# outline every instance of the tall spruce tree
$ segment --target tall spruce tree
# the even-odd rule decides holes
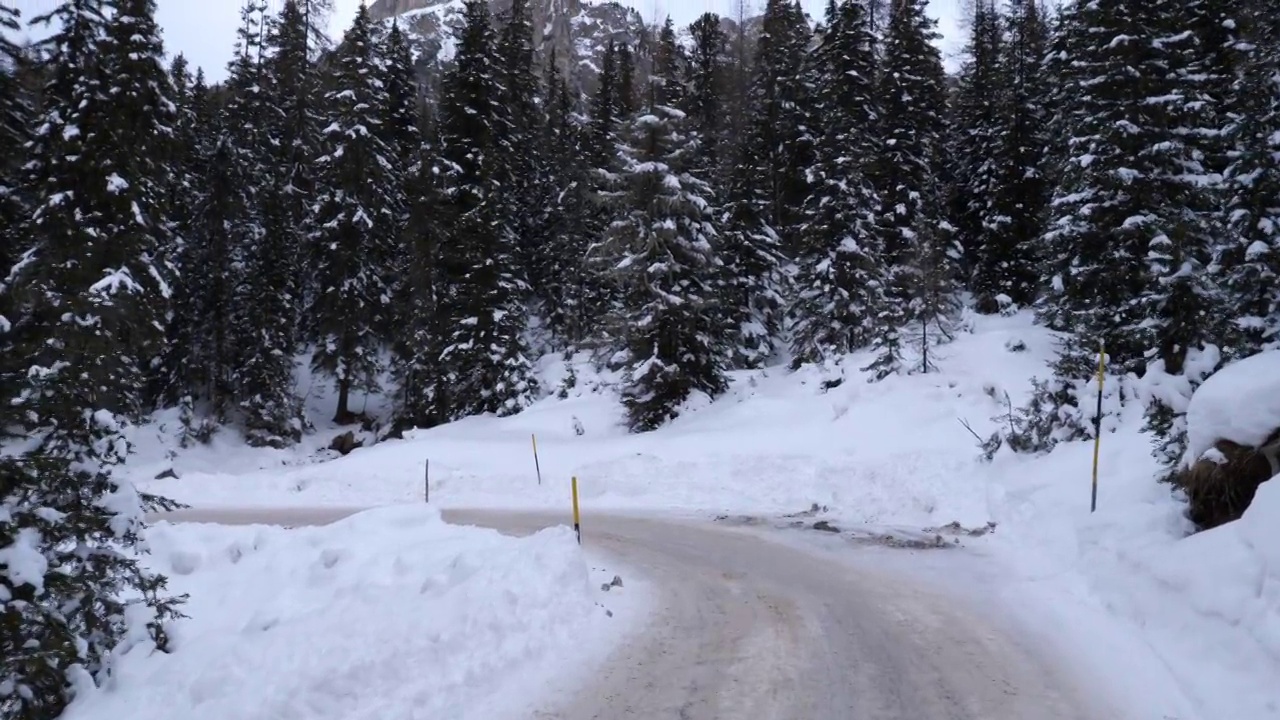
[[[1020,307],[1032,306],[1040,288],[1037,245],[1044,230],[1044,220],[1048,205],[1051,143],[1048,132],[1050,83],[1043,66],[1048,50],[1048,24],[1039,0],[1014,0],[1009,5],[1005,26],[1006,39],[998,75],[1004,85],[997,94],[1000,135],[992,150],[995,172],[993,194],[987,205],[983,237],[971,253],[972,287],[982,311],[997,310],[995,299],[1004,294]]]
[[[817,161],[808,178],[813,189],[806,205],[807,217],[802,226],[796,301],[791,308],[791,325],[793,365],[838,357],[869,344],[877,311],[886,302],[883,270],[876,226],[880,198],[871,183],[868,163],[878,154],[874,133],[880,121],[875,90],[876,66],[875,42],[864,6],[855,0],[844,0],[831,11],[830,24],[814,56],[819,75],[814,110],[824,118],[823,134],[817,145]]]
[[[238,379],[243,341],[238,293],[244,280],[244,252],[255,232],[260,232],[254,188],[255,156],[263,149],[260,56],[261,9],[250,2],[243,7],[234,56],[228,67],[228,100],[217,117],[193,105],[196,88],[191,88],[192,103],[179,103],[178,139],[184,145],[185,171],[191,175],[178,199],[182,245],[177,258],[178,274],[166,336],[166,350],[162,364],[164,399],[180,406],[188,437],[205,439],[222,424],[229,421],[239,395]]]
[[[324,105],[329,108],[320,157],[316,199],[310,224],[314,231],[316,293],[308,310],[314,345],[312,368],[333,378],[338,392],[335,423],[350,423],[356,418],[350,407],[351,390],[374,390],[381,367],[379,329],[388,327],[390,295],[384,264],[392,254],[398,228],[396,197],[400,190],[382,127],[383,115],[389,102],[379,69],[372,22],[367,9],[362,5],[335,54]]]
[[[583,116],[577,110],[574,97],[567,80],[561,74],[553,51],[548,63],[546,86],[550,92],[544,143],[549,150],[544,167],[548,194],[547,211],[541,222],[544,250],[538,254],[545,286],[534,290],[544,299],[544,316],[558,345],[567,349],[580,347],[589,337],[599,309],[596,291],[600,286],[589,271],[586,260],[590,244],[604,229],[592,201],[596,190],[591,173],[591,153],[587,148],[588,127]]]
[[[726,324],[737,329],[738,336],[732,345],[734,366],[758,367],[776,352],[788,289],[783,271],[784,257],[798,250],[797,228],[803,220],[802,209],[810,190],[806,174],[813,161],[814,136],[811,130],[810,99],[813,84],[806,61],[810,31],[806,20],[796,4],[787,0],[769,0],[757,44],[745,108],[746,124],[734,157],[734,168],[726,181],[725,224],[720,253],[727,279],[721,293]]]
[[[292,300],[296,326],[304,325],[301,312],[313,299],[317,291],[315,279],[307,269],[315,264],[311,253],[316,249],[306,240],[316,235],[308,225],[315,196],[315,161],[321,154],[321,84],[318,66],[312,59],[328,38],[318,20],[326,15],[330,0],[283,0],[281,11],[267,28],[264,56],[265,105],[271,116],[268,120],[273,151],[270,166],[270,190],[263,199],[263,231],[291,253],[275,259],[283,264],[278,273],[291,273],[287,296]]]
[[[19,65],[25,62],[24,53],[9,37],[20,30],[18,9],[7,5],[0,7],[0,298],[4,295],[5,280],[23,249],[24,242],[18,229],[28,214],[28,205],[21,193],[21,168],[33,112],[30,101],[18,78]],[[0,316],[4,316],[4,301],[0,299]]]
[[[497,57],[497,77],[501,90],[499,106],[503,112],[498,129],[499,158],[502,162],[501,177],[496,179],[503,186],[503,195],[509,204],[506,223],[517,244],[520,278],[540,286],[547,280],[538,273],[537,256],[544,252],[545,237],[541,235],[532,209],[542,206],[546,198],[543,187],[541,146],[538,140],[545,123],[542,108],[544,94],[535,60],[532,13],[529,0],[514,0],[502,19],[501,31],[495,46]]]
[[[715,397],[725,391],[723,329],[716,320],[714,285],[707,281],[715,264],[716,223],[703,196],[711,193],[708,185],[688,172],[687,162],[691,140],[681,127],[685,118],[679,110],[654,104],[636,118],[629,130],[613,180],[615,198],[620,211],[608,230],[604,249],[621,290],[614,326],[626,328],[624,350],[630,372],[622,397],[633,432],[653,430],[679,414],[680,406],[696,391]]]
[[[27,61],[21,49],[9,39],[9,34],[20,30],[18,9],[7,5],[0,8],[0,386],[12,386],[20,381],[21,365],[14,363],[12,323],[16,321],[9,278],[11,270],[28,246],[23,229],[30,211],[30,205],[22,187],[22,169],[34,111],[26,90],[18,79],[19,67]],[[0,439],[16,431],[17,420],[10,405],[0,402]]]
[[[122,419],[139,411],[142,365],[163,308],[169,270],[157,260],[163,247],[163,213],[156,203],[161,194],[150,158],[136,151],[163,147],[168,138],[167,80],[150,0],[125,0],[111,7],[110,23],[104,3],[94,0],[67,0],[34,21],[54,28],[41,45],[50,69],[24,180],[35,213],[25,228],[34,245],[13,277],[20,320],[27,326],[13,351],[27,369],[18,387],[5,387],[25,422],[28,440],[23,454],[0,459],[6,551],[27,559],[1,570],[0,651],[6,659],[0,684],[11,689],[2,702],[8,717],[53,720],[81,686],[104,677],[110,652],[122,641],[139,613],[151,613],[153,638],[163,650],[165,623],[176,614],[179,600],[163,597],[165,579],[142,568],[136,557],[145,510],[158,504],[112,474],[129,450]]]
[[[1232,323],[1225,348],[1229,357],[1241,357],[1280,344],[1280,167],[1280,13],[1267,2],[1247,2],[1239,18],[1241,50],[1241,72],[1235,86],[1239,116],[1229,135],[1236,154],[1227,172],[1227,211],[1230,225],[1219,258],[1221,282],[1229,293],[1230,305],[1226,314]]]
[[[973,260],[972,286],[979,311],[991,313],[998,309],[996,298],[1001,295],[1009,296],[1010,285],[1021,280],[1012,273],[1006,248],[996,240],[998,224],[994,205],[1004,178],[1000,149],[1007,131],[1006,97],[1010,90],[1010,80],[1003,62],[1006,52],[1002,17],[991,0],[979,0],[974,4],[966,60],[958,80],[951,131],[956,169],[950,221],[955,228],[957,240]],[[1020,268],[1024,273],[1030,268]]]
[[[445,78],[440,111],[442,158],[452,171],[440,255],[442,312],[447,319],[448,335],[440,361],[448,396],[437,397],[448,419],[483,413],[513,414],[528,405],[537,390],[523,334],[527,323],[524,300],[527,288],[520,275],[517,241],[511,230],[503,181],[505,167],[500,143],[507,114],[501,106],[504,96],[496,50],[496,38],[487,3],[482,0],[465,0],[463,26],[458,32],[456,61]]]
[[[884,57],[878,92],[882,115],[879,155],[872,175],[882,200],[879,222],[880,244],[886,266],[887,291],[890,299],[877,311],[876,332],[873,342],[877,355],[869,368],[878,379],[905,369],[903,325],[909,322],[921,361],[917,368],[926,371],[930,368],[929,346],[949,336],[948,324],[956,304],[954,278],[956,255],[950,226],[943,218],[943,189],[940,182],[943,123],[942,116],[945,107],[944,74],[939,51],[933,43],[936,38],[936,23],[926,15],[924,0],[894,0],[884,42]]]

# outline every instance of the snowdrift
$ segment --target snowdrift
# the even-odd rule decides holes
[[[415,506],[368,511],[327,527],[293,529],[159,524],[149,531],[150,563],[170,576],[173,590],[190,595],[186,619],[175,624],[173,654],[158,654],[143,640],[119,656],[110,685],[81,694],[63,717],[67,720],[201,720],[306,718],[310,720],[385,720],[388,716],[488,720],[506,713],[518,715],[568,657],[583,656],[582,648],[619,629],[620,620],[606,617],[590,587],[587,565],[571,531],[561,527],[518,539],[482,529],[445,525],[433,509]]]

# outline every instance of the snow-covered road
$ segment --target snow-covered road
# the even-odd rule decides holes
[[[616,648],[590,684],[574,695],[547,700],[535,718],[570,720],[644,718],[698,720],[824,720],[828,719],[1049,720],[1112,717],[1104,708],[1087,708],[1055,662],[950,598],[881,569],[869,569],[771,540],[765,534],[672,520],[592,516],[584,540],[645,577],[657,592],[653,615],[640,635]],[[351,510],[319,509],[191,510],[171,519],[226,523],[323,524],[346,516]],[[450,522],[481,525],[518,535],[564,522],[562,517],[535,513],[455,511],[445,515]]]

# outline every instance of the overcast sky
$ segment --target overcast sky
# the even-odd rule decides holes
[[[232,53],[239,10],[243,0],[157,0],[159,22],[164,31],[165,44],[170,53],[182,51],[193,64],[204,68],[211,81],[225,77],[225,66]],[[669,15],[679,25],[687,24],[706,11],[730,14],[734,0],[619,0],[624,4],[634,7],[649,21]],[[931,0],[931,10],[940,21],[940,29],[945,36],[944,55],[951,59],[962,40],[958,24],[958,10],[963,0]],[[332,25],[333,36],[339,37],[354,15],[360,0],[335,0],[336,10]],[[15,0],[27,19],[51,9],[58,0]],[[808,12],[815,17],[821,17],[826,0],[802,0]],[[281,4],[280,0],[268,0],[273,10]],[[762,9],[765,0],[750,0]]]

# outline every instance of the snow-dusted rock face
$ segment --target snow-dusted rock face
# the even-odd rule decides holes
[[[535,46],[545,64],[554,49],[562,75],[570,78],[577,87],[592,90],[606,48],[611,41],[633,48],[642,77],[647,70],[657,28],[653,26],[655,18],[646,18],[634,9],[626,7],[612,0],[531,0]],[[414,49],[419,72],[429,78],[432,68],[451,61],[454,51],[454,31],[462,24],[463,0],[378,0],[369,7],[374,20],[389,22],[396,18],[409,33]],[[490,0],[491,9],[497,18],[510,9],[511,0]],[[759,16],[745,21],[748,35],[754,37],[761,25]],[[723,25],[730,38],[737,34],[738,23],[726,18]],[[688,44],[686,30],[681,27],[681,39]]]
[[[625,43],[645,54],[649,43],[650,34],[640,14],[615,2],[592,2],[588,0],[531,0],[535,46],[543,59],[548,58],[554,48],[561,72],[588,86],[593,79],[601,57],[610,40]],[[463,0],[378,0],[369,8],[373,18],[382,21],[399,20],[414,38],[420,69],[451,60],[453,53],[453,34],[463,21]],[[491,9],[497,18],[510,9],[511,0],[490,0]]]

